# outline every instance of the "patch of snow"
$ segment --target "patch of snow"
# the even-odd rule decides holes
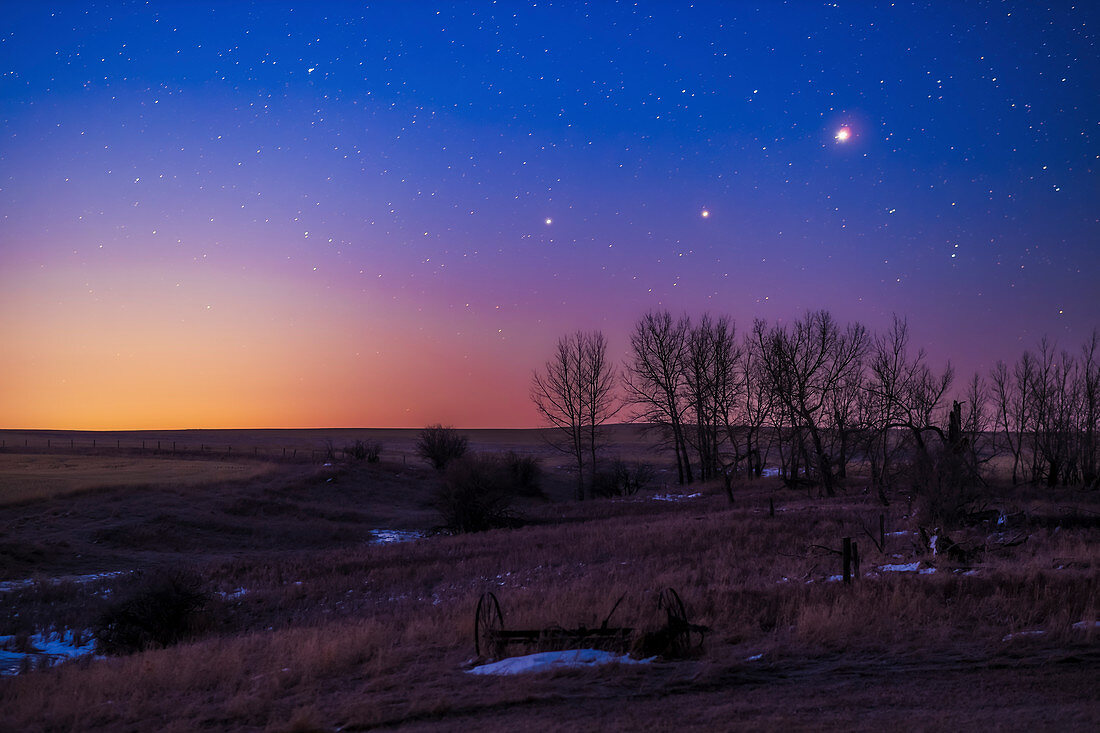
[[[1045,635],[1045,630],[1030,630],[1007,634],[1002,638],[1002,642],[1006,642],[1018,638],[1036,637]]]
[[[77,584],[86,584],[127,574],[132,571],[114,571],[109,572],[80,575],[61,576],[50,578],[37,579],[33,578],[0,582],[0,593],[16,591],[30,587],[39,582],[55,585],[65,582]]]
[[[423,534],[417,531],[388,529],[376,529],[369,531],[372,536],[371,544],[387,544],[412,541],[423,538]]]
[[[936,573],[936,568],[932,567],[922,568],[919,561],[901,564],[887,564],[876,568],[880,572],[916,572],[923,575],[932,574]]]
[[[915,572],[920,570],[920,561],[903,564],[889,564],[881,566],[878,569],[882,572]]]
[[[843,575],[833,575],[826,578],[824,582],[838,582],[843,580]]]
[[[219,592],[220,597],[226,600],[234,600],[240,598],[249,593],[248,589],[239,586],[238,588],[230,592]]]
[[[774,477],[779,475],[779,469],[772,467],[764,467],[760,476],[765,477]]]
[[[17,649],[15,636],[0,636],[0,676],[10,676],[18,674],[28,662],[32,668],[43,668],[66,660],[93,654],[96,641],[89,631],[82,632],[77,639],[76,631],[66,630],[58,633],[38,634],[29,637],[23,652]]]
[[[895,537],[898,536],[905,536],[911,534],[909,531],[901,530],[903,531],[898,531],[886,533],[887,536]]]
[[[628,655],[617,655],[611,652],[592,649],[580,649],[551,652],[546,652],[510,658],[472,668],[466,671],[471,674],[488,675],[505,675],[535,673],[573,668],[585,668],[612,663],[627,664],[645,664],[653,661],[656,657],[639,660],[632,658]]]
[[[1073,623],[1072,627],[1073,629],[1082,631],[1086,630],[1090,628],[1096,629],[1100,629],[1100,621],[1093,622],[1091,625],[1084,621]]]
[[[687,495],[681,494],[670,494],[657,494],[652,496],[652,500],[659,501],[671,501],[673,502],[688,499],[693,499],[702,497],[702,493],[695,493]]]
[[[749,657],[747,657],[745,661],[757,661],[763,658],[764,654],[760,652],[760,654],[753,655]]]

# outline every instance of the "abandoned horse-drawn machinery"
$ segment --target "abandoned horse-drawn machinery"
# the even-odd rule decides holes
[[[557,625],[539,629],[506,629],[500,604],[494,592],[485,592],[479,600],[475,612],[474,632],[475,652],[478,658],[497,659],[508,656],[509,648],[522,647],[526,652],[541,651],[554,651],[582,647],[622,653],[633,652],[641,656],[661,655],[667,657],[685,656],[701,648],[707,627],[689,622],[684,604],[675,589],[667,588],[659,594],[657,608],[665,614],[665,625],[647,632],[632,628],[609,626],[609,620],[624,598],[625,594],[618,599],[599,627],[589,628],[582,626],[567,629]]]

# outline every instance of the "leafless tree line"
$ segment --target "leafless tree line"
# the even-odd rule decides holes
[[[954,372],[949,363],[940,371],[929,365],[925,350],[911,346],[908,322],[896,316],[887,331],[875,335],[859,323],[839,324],[828,311],[811,312],[786,325],[757,319],[748,333],[738,337],[734,321],[726,316],[674,317],[666,310],[642,315],[630,335],[630,353],[619,371],[608,361],[603,334],[580,332],[560,339],[555,355],[532,379],[532,398],[543,417],[558,430],[561,447],[577,461],[577,498],[584,498],[585,477],[595,481],[602,427],[626,407],[628,418],[652,427],[674,454],[680,484],[723,478],[730,497],[735,476],[761,476],[770,462],[789,486],[817,487],[829,497],[858,465],[881,500],[905,478],[919,484],[981,485],[985,464],[1005,451],[1013,456],[1012,480],[1097,486],[1097,429],[1100,422],[1100,369],[1096,335],[1075,355],[1059,350],[1047,339],[1040,342],[1037,355],[1026,351],[1012,368],[1000,362],[987,379],[976,373],[962,390],[952,391]]]
[[[1011,367],[1002,362],[997,363],[991,373],[993,413],[993,421],[1004,448],[1013,457],[1012,481],[1042,482],[1050,486],[1082,483],[1094,487],[1100,485],[1098,474],[1097,435],[1100,416],[1100,338],[1095,331],[1077,354],[1059,350],[1046,338],[1041,339],[1036,354],[1026,350]]]

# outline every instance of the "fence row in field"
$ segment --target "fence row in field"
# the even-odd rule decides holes
[[[221,458],[256,458],[266,460],[275,460],[320,462],[351,457],[344,448],[332,446],[309,447],[240,445],[212,442],[187,442],[172,440],[152,440],[49,438],[36,439],[26,438],[4,439],[0,440],[0,452],[17,453],[64,453],[78,455],[141,455]]]

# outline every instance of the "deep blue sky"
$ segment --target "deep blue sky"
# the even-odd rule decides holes
[[[1016,357],[1045,333],[1074,350],[1100,322],[1096,280],[1100,268],[1097,11],[1093,4],[973,3],[380,3],[157,3],[6,3],[0,45],[0,322],[10,427],[397,424],[531,425],[526,381],[562,332],[601,327],[621,357],[631,322],[650,308],[730,313],[744,330],[755,317],[786,321],[816,307],[881,328],[894,312],[906,315],[936,364],[952,358],[961,376]],[[158,396],[154,373],[175,375],[173,398]]]

